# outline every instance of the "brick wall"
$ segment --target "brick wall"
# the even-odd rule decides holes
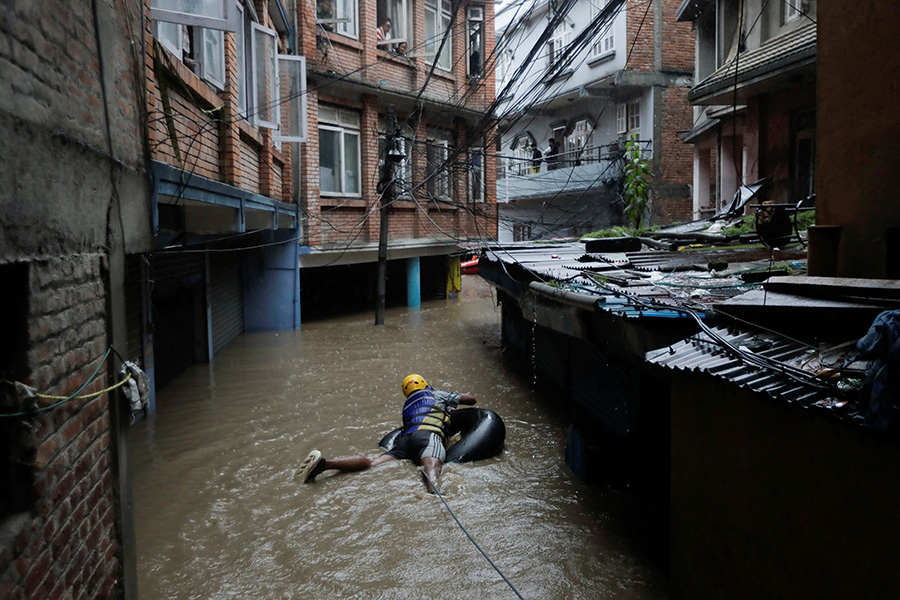
[[[109,253],[150,249],[149,198],[146,181],[141,43],[141,2],[100,0],[74,2],[3,2],[0,6],[0,150],[4,165],[0,172],[0,267],[5,275],[21,271],[21,278],[4,277],[5,306],[18,306],[17,312],[3,315],[23,328],[15,342],[4,336],[5,358],[14,355],[16,370],[0,364],[3,379],[11,375],[45,394],[65,396],[77,391],[100,364],[99,376],[81,393],[99,392],[110,384],[101,359],[106,351],[111,320],[106,308],[120,292],[111,285]],[[16,475],[4,479],[0,491],[0,598],[12,600],[118,598],[124,594],[127,550],[120,546],[118,482],[113,473],[111,398],[107,393],[91,399],[77,399],[39,413],[1,418],[0,470]],[[8,400],[8,386],[1,391]]]
[[[450,150],[462,153],[452,159],[456,168],[465,164],[465,154],[470,138],[462,121],[467,118],[470,127],[478,120],[475,114],[454,118],[449,115],[451,107],[460,106],[475,110],[487,108],[494,100],[494,75],[491,67],[484,79],[469,80],[466,73],[465,22],[465,5],[461,3],[453,31],[451,72],[436,68],[424,86],[432,67],[423,56],[424,24],[424,3],[413,3],[411,57],[398,57],[375,46],[376,4],[373,0],[359,0],[359,39],[353,39],[315,27],[314,3],[300,3],[298,39],[306,55],[311,76],[309,87],[322,89],[308,93],[310,133],[309,142],[302,147],[301,169],[304,174],[300,186],[308,217],[308,239],[310,245],[371,242],[378,240],[380,219],[377,194],[379,121],[393,104],[400,123],[406,121],[417,143],[408,145],[416,202],[397,200],[390,217],[389,228],[391,239],[421,238],[428,243],[433,242],[433,236],[462,238],[496,234],[496,217],[479,216],[477,225],[465,208],[455,209],[445,205],[437,212],[423,185],[426,165],[426,131],[438,127],[448,131],[456,145]],[[360,173],[362,199],[320,196],[318,186],[318,102],[342,107],[359,113],[361,118],[360,139],[361,154]],[[454,200],[464,205],[468,204],[467,173],[461,168],[455,171]],[[496,164],[492,157],[485,164],[488,204],[496,200]],[[478,3],[485,11],[487,56],[492,56],[494,5]],[[414,100],[424,85],[423,106],[417,111]],[[335,75],[347,75],[338,83],[330,79]],[[491,136],[477,135],[487,143]]]
[[[0,545],[0,597],[11,599],[82,598],[116,598],[120,566],[116,536],[108,394],[85,400],[77,399],[17,422],[22,455],[31,457],[33,503],[26,519],[5,518],[1,525],[6,542]],[[107,348],[105,301],[103,285],[103,256],[92,254],[34,261],[29,264],[28,364],[32,375],[26,382],[45,393],[63,396],[73,394],[90,378]],[[102,368],[99,376],[81,392],[86,395],[105,388],[110,384]],[[52,404],[54,400],[41,400],[42,405]]]
[[[659,152],[658,172],[654,180],[653,220],[654,224],[664,225],[692,221],[693,200],[690,186],[693,182],[693,145],[681,143],[680,135],[691,128],[693,112],[687,100],[689,88],[672,86],[661,89],[659,96],[662,101],[660,132],[655,145]]]

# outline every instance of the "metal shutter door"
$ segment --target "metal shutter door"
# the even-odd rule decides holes
[[[210,258],[210,271],[209,294],[211,310],[213,355],[217,353],[236,337],[244,331],[244,318],[243,293],[241,271],[241,265],[233,259],[214,257]]]

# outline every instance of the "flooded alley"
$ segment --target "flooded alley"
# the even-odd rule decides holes
[[[137,424],[134,433],[135,498],[140,599],[463,598],[516,598],[514,592],[471,543],[437,496],[427,494],[414,464],[398,460],[363,473],[325,474],[309,485],[295,480],[296,469],[308,451],[318,447],[327,458],[360,452],[374,457],[379,439],[399,425],[403,376],[418,371],[434,386],[474,394],[480,406],[496,411],[507,424],[506,448],[500,456],[482,462],[445,465],[440,489],[458,519],[524,599],[667,598],[665,579],[647,556],[632,524],[641,520],[627,495],[613,488],[580,483],[564,462],[567,424],[553,409],[553,399],[540,396],[503,364],[500,351],[500,311],[489,287],[478,277],[466,276],[461,300],[425,302],[421,309],[388,309],[385,326],[375,326],[369,313],[307,323],[298,331],[242,335],[207,365],[194,365],[159,393],[157,414]]]

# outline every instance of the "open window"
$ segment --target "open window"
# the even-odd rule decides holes
[[[571,42],[571,28],[568,23],[563,20],[554,30],[550,38],[547,43],[548,53],[548,64],[553,65],[560,59],[565,49]]]
[[[425,48],[426,62],[437,65],[448,71],[452,69],[452,33],[449,28],[452,16],[452,10],[450,0],[425,0],[424,6],[425,16]],[[447,41],[441,46],[446,31]]]
[[[633,133],[639,136],[641,127],[641,106],[640,99],[636,99],[628,102],[618,104],[616,116],[616,130],[618,135],[623,136]]]
[[[162,21],[154,22],[154,30],[156,39],[180,61],[198,76],[219,90],[224,90],[225,82],[224,32],[220,30],[210,29]]]
[[[277,69],[277,32],[251,21],[251,65],[252,79],[251,98],[253,105],[249,112],[254,123],[258,126],[273,129],[278,128],[278,116],[280,112],[278,108]]]
[[[466,25],[467,39],[467,73],[470,78],[478,78],[482,77],[484,69],[485,51],[485,34],[484,11],[483,7],[469,7],[467,10],[467,21]]]
[[[151,0],[151,20],[222,31],[237,31],[237,22],[232,17],[233,9],[230,0]]]
[[[279,72],[279,82],[278,89],[280,90],[279,103],[282,115],[287,117],[280,120],[279,140],[283,142],[306,142],[308,138],[307,108],[306,67],[305,57],[292,55],[284,55],[278,54]]]
[[[385,50],[396,50],[396,46],[405,42],[409,46],[411,37],[408,0],[377,0],[377,27],[389,20],[391,23],[391,28],[388,37],[384,40],[376,42],[379,48]]]

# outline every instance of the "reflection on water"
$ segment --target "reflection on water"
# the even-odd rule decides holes
[[[614,490],[580,484],[564,463],[565,424],[552,410],[553,399],[540,398],[502,365],[500,354],[500,314],[484,281],[467,275],[462,300],[426,302],[421,310],[389,309],[384,326],[373,326],[374,316],[367,314],[305,324],[300,332],[244,334],[217,356],[213,365],[195,365],[160,393],[157,415],[135,426],[135,491],[140,599],[515,598],[515,594],[469,542],[437,497],[425,493],[414,464],[398,460],[363,473],[321,475],[313,484],[298,484],[294,478],[299,463],[311,448],[320,448],[327,457],[359,452],[375,456],[381,436],[399,425],[402,377],[419,371],[432,385],[475,394],[480,405],[500,413],[508,427],[505,452],[485,462],[446,465],[441,482],[446,500],[467,530],[526,599],[665,598],[663,580],[638,550],[621,515],[630,508],[626,497]]]

